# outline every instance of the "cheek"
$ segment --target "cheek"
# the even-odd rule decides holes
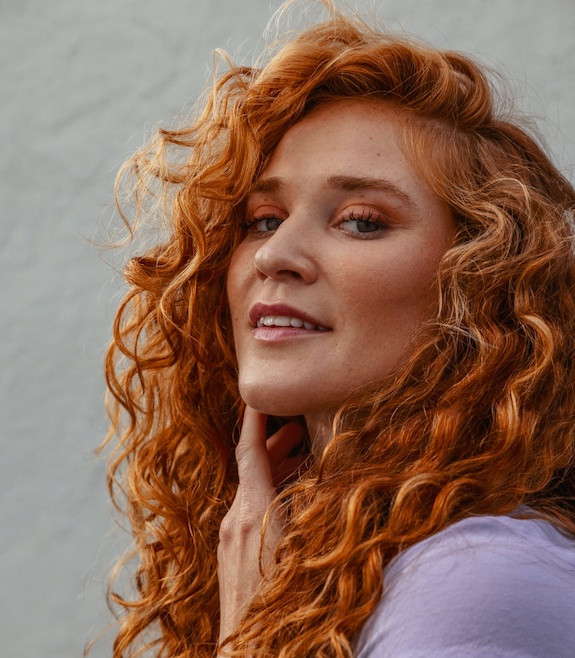
[[[415,322],[428,320],[434,315],[438,307],[438,296],[436,280],[436,264],[422,263],[420,268],[417,264],[408,264],[404,261],[387,262],[385,267],[366,268],[364,264],[362,276],[350,276],[344,281],[340,281],[341,290],[345,289],[345,302],[353,317],[361,318],[360,323],[367,328],[392,327],[401,333],[413,331]]]
[[[234,321],[242,298],[242,291],[245,290],[248,276],[249,268],[244,249],[240,245],[233,254],[228,271],[226,283],[227,289],[228,302],[232,316]]]

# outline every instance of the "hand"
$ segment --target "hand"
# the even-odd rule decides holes
[[[304,429],[295,422],[288,423],[266,441],[266,416],[246,406],[239,442],[236,449],[239,483],[235,498],[220,527],[218,553],[218,573],[220,596],[220,642],[233,633],[239,624],[261,580],[259,558],[262,546],[262,568],[272,556],[282,531],[282,520],[278,514],[269,518],[263,543],[261,535],[263,517],[277,494],[276,488],[293,476],[304,461],[304,456],[288,457],[289,453],[304,439]]]

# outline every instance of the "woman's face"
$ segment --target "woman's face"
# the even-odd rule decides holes
[[[421,323],[433,318],[437,311],[437,289],[435,279],[440,259],[453,240],[454,224],[449,212],[412,169],[399,147],[401,112],[380,101],[340,101],[321,107],[288,130],[260,178],[256,180],[247,201],[245,220],[250,229],[232,257],[227,284],[239,370],[239,390],[246,403],[264,413],[286,416],[332,413],[355,392],[372,387],[392,374],[409,352],[410,340]]]

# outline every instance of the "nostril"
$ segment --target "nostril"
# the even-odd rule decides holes
[[[282,270],[278,271],[278,275],[281,275],[290,276],[296,279],[300,279],[304,278],[302,276],[298,271],[294,270],[284,269],[286,270]]]
[[[289,280],[310,283],[317,278],[317,268],[312,254],[308,253],[308,249],[303,247],[299,240],[289,241],[289,233],[284,233],[282,239],[277,239],[281,230],[266,239],[264,244],[256,251],[254,263],[258,273],[258,277],[262,280],[268,278]]]

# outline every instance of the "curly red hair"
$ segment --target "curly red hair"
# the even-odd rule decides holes
[[[128,221],[134,230],[160,217],[166,238],[129,260],[124,273],[130,288],[118,311],[106,363],[112,436],[118,436],[110,464],[111,493],[132,524],[137,561],[135,598],[111,597],[124,609],[113,657],[134,656],[152,647],[160,658],[213,656],[217,650],[219,610],[216,553],[219,525],[233,499],[238,479],[233,453],[241,407],[225,283],[230,257],[241,238],[242,202],[284,133],[314,107],[339,99],[377,99],[401,108],[406,117],[403,150],[423,179],[451,209],[458,228],[455,242],[439,266],[439,314],[416,337],[412,354],[393,380],[341,409],[334,423],[334,436],[320,460],[281,493],[276,504],[286,507],[286,526],[273,563],[230,646],[233,655],[297,657],[308,656],[351,656],[355,637],[381,597],[383,568],[399,551],[472,514],[511,514],[520,506],[575,534],[574,416],[575,328],[573,226],[575,191],[526,131],[497,111],[494,92],[484,70],[469,58],[376,30],[334,11],[332,19],[289,38],[262,67],[232,67],[216,81],[194,123],[179,130],[159,130],[154,139],[130,160],[119,175],[120,189],[132,194],[118,205],[126,215],[130,199],[135,213]]]

